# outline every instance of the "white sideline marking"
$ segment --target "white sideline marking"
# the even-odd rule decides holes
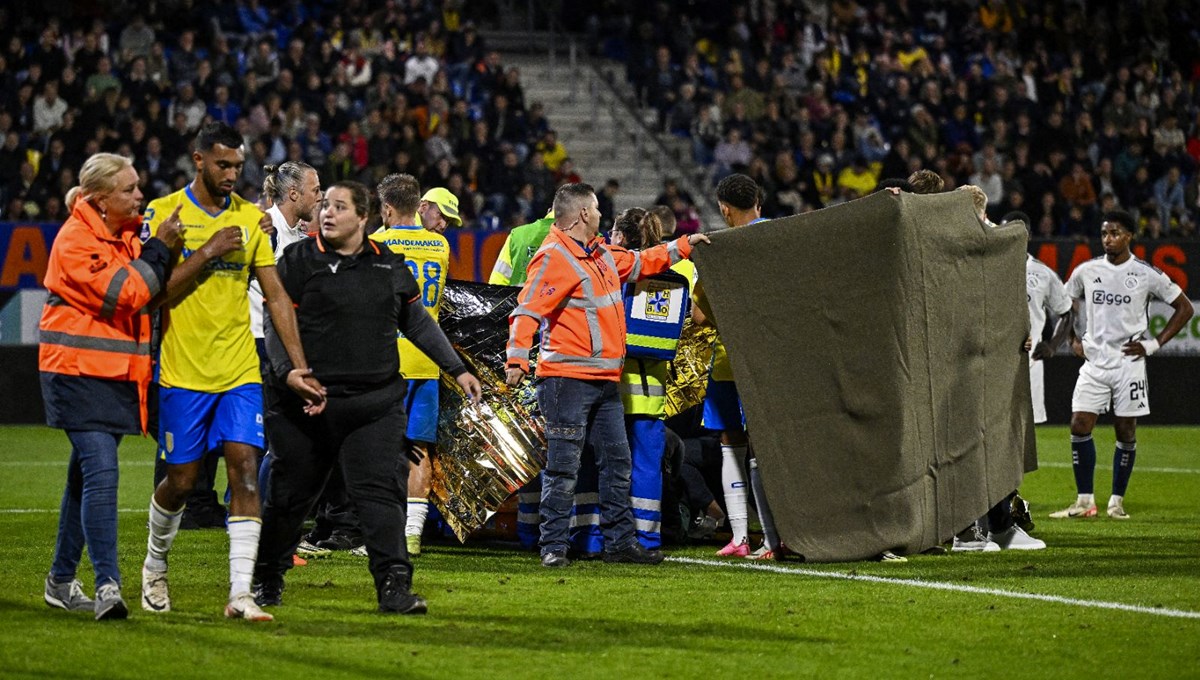
[[[1200,469],[1186,468],[1160,467],[1152,467],[1135,465],[1134,470],[1138,472],[1169,473],[1200,474]],[[1070,469],[1073,467],[1071,463],[1057,462],[1045,462],[1039,461],[1039,467]]]
[[[681,563],[719,567],[729,567],[765,571],[777,573],[916,587],[921,588],[978,594],[1072,605],[1081,607],[1117,610],[1175,618],[1200,619],[1200,612],[1165,608],[1159,608],[1096,600],[1086,600],[1053,595],[1023,592],[916,579],[907,579],[801,568],[791,568],[767,564],[722,561],[680,557],[667,557],[667,561]]]
[[[36,514],[57,513],[61,510],[58,508],[49,509],[45,508],[0,508],[0,514]],[[138,513],[136,512],[148,513],[148,507],[146,508],[118,508],[117,513]]]

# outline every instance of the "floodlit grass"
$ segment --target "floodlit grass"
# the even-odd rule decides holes
[[[129,437],[122,447],[120,541],[124,593],[133,610],[128,621],[96,623],[87,615],[50,610],[41,601],[42,582],[50,563],[68,449],[64,434],[43,428],[0,427],[0,577],[0,677],[246,677],[848,677],[1194,677],[1200,673],[1200,544],[1195,502],[1200,495],[1200,428],[1141,427],[1138,458],[1126,505],[1132,520],[1052,521],[1045,514],[1073,501],[1067,431],[1057,426],[1038,430],[1044,469],[1029,476],[1021,492],[1033,502],[1038,535],[1050,544],[1048,551],[912,557],[907,564],[780,565],[794,573],[668,562],[658,568],[579,563],[566,570],[545,570],[532,554],[486,546],[431,546],[417,561],[416,587],[431,603],[426,617],[388,617],[377,614],[365,560],[342,554],[292,570],[275,624],[232,623],[221,617],[228,580],[226,536],[221,530],[182,532],[171,556],[172,613],[157,616],[138,609],[139,569],[145,546],[152,449],[147,441]],[[1099,502],[1106,500],[1113,435],[1110,427],[1097,429]],[[911,579],[991,590],[971,592],[914,587]],[[671,555],[709,560],[716,545],[672,550]],[[1013,593],[1037,593],[1082,601],[1050,602],[1015,598]],[[1095,607],[1096,601],[1141,606],[1157,611],[1120,611]],[[874,582],[831,577],[852,574],[894,579]],[[91,574],[86,559],[80,574],[90,592]]]

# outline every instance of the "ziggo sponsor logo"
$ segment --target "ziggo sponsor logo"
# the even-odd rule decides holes
[[[1118,293],[1112,293],[1102,290],[1094,290],[1092,297],[1092,303],[1100,305],[1119,305],[1130,304],[1132,300],[1131,296]]]

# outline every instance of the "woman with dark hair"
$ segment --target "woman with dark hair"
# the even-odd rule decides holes
[[[316,501],[334,465],[340,465],[348,494],[356,507],[376,589],[379,611],[412,615],[426,612],[426,600],[410,592],[412,569],[404,540],[407,458],[402,454],[406,415],[403,407],[406,383],[401,377],[396,338],[400,332],[453,377],[475,403],[482,393],[478,380],[469,374],[450,343],[422,305],[420,290],[403,258],[365,238],[371,197],[365,185],[349,181],[336,183],[327,190],[318,216],[319,234],[287,247],[278,265],[286,291],[295,304],[302,343],[312,371],[328,392],[323,412],[317,412],[287,390],[282,379],[292,367],[270,323],[265,324],[270,369],[266,384],[266,429],[273,446],[270,487],[263,512],[263,530],[255,572],[257,600],[263,606],[281,604],[284,572],[290,567],[304,519]]]
[[[632,470],[630,492],[638,540],[645,549],[656,549],[661,546],[662,460],[666,442],[665,407],[665,389],[669,360],[652,358],[639,352],[640,340],[630,330],[627,335],[627,356],[621,376],[620,389],[625,415],[625,426],[631,452]],[[632,250],[642,250],[661,244],[664,234],[664,225],[656,210],[630,208],[621,213],[613,223],[612,244]],[[627,284],[626,301],[627,310],[640,304],[646,308],[671,309],[670,295],[686,298],[693,280],[694,264],[689,260],[682,260],[671,267],[671,271],[686,278],[686,289],[677,279],[672,290],[671,282],[654,279],[644,291],[635,284]],[[685,302],[679,314],[687,315]]]

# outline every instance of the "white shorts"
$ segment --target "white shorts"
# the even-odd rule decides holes
[[[1109,369],[1098,368],[1086,360],[1080,371],[1072,399],[1072,411],[1099,414],[1107,412],[1112,404],[1114,414],[1119,417],[1140,417],[1150,414],[1145,358],[1135,361],[1122,361],[1120,366]]]
[[[1030,384],[1034,419],[1032,421],[1036,424],[1046,423],[1047,419],[1044,395],[1044,363],[1039,360],[1031,360],[1029,364]]]

